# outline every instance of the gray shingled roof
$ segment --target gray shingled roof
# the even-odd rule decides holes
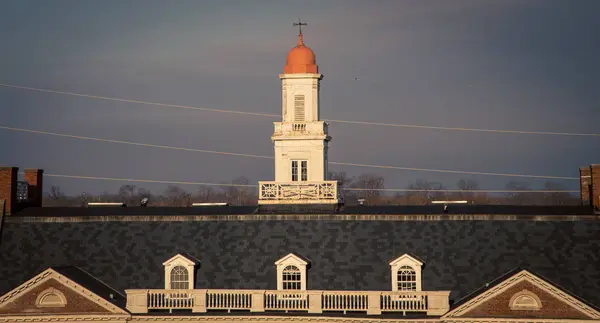
[[[413,254],[424,261],[423,290],[451,290],[451,300],[458,300],[517,266],[522,266],[546,278],[597,307],[600,303],[600,258],[597,253],[600,242],[600,221],[320,221],[272,220],[268,221],[211,221],[149,222],[135,221],[43,223],[5,222],[0,244],[0,263],[13,265],[0,267],[0,295],[51,266],[66,265],[78,266],[117,290],[141,288],[164,288],[162,262],[180,252],[186,252],[201,261],[196,277],[196,288],[276,289],[275,261],[291,252],[304,256],[311,260],[307,289],[354,290],[391,290],[389,260],[405,253]]]

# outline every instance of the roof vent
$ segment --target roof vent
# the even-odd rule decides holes
[[[87,205],[88,207],[93,206],[99,206],[97,207],[104,206],[113,206],[111,207],[117,206],[122,207],[126,207],[126,204],[121,202],[88,202]]]
[[[216,203],[192,203],[193,208],[194,207],[199,206],[229,206],[229,203],[223,202],[220,202]]]

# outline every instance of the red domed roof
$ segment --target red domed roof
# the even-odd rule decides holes
[[[284,74],[310,73],[318,73],[318,66],[316,65],[315,54],[309,47],[305,46],[303,42],[303,38],[302,34],[299,34],[298,39],[298,45],[290,50],[287,56],[286,63],[284,67]]]

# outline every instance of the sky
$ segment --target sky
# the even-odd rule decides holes
[[[305,44],[313,49],[323,78],[321,89],[321,117],[333,119],[451,127],[585,133],[600,133],[600,82],[599,1],[521,0],[263,1],[53,0],[3,0],[0,12],[0,83],[6,84],[170,104],[271,114],[281,113],[281,87],[278,74],[282,73],[287,53],[297,43],[297,29],[292,25],[299,17],[309,24],[303,28]],[[0,126],[180,147],[273,156],[272,117],[240,115],[101,100],[17,89],[0,86]],[[533,135],[452,131],[331,123],[329,161],[466,171],[578,177],[578,167],[600,162],[600,137]],[[47,174],[57,174],[179,181],[224,183],[243,175],[252,182],[274,179],[272,160],[96,142],[0,129],[0,164],[28,168],[43,168]],[[331,170],[356,175],[367,173],[384,176],[386,188],[403,188],[418,179],[440,182],[451,189],[461,177],[479,181],[481,188],[502,189],[509,180],[525,181],[538,188],[544,180],[329,165]],[[47,177],[43,186],[59,185],[66,193],[113,191],[128,183]],[[569,189],[578,189],[578,180],[558,180]],[[165,185],[133,183],[139,186],[160,191]]]

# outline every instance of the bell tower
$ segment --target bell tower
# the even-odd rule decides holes
[[[338,203],[337,188],[337,181],[326,181],[328,169],[327,162],[328,143],[331,139],[328,133],[328,124],[320,119],[320,102],[319,97],[320,85],[323,75],[319,73],[314,52],[304,44],[301,27],[306,24],[299,21],[296,25],[300,27],[297,45],[289,51],[284,68],[284,73],[279,75],[282,82],[282,117],[281,122],[274,122],[274,132],[271,138],[274,144],[275,162],[275,182],[259,182],[259,204],[279,204]]]

